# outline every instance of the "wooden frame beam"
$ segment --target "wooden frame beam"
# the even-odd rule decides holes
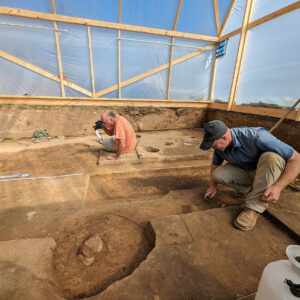
[[[146,27],[115,23],[111,22],[100,21],[89,19],[80,18],[60,15],[56,14],[50,14],[38,12],[27,10],[19,9],[4,7],[0,6],[0,14],[14,16],[44,20],[76,24],[83,25],[88,25],[92,26],[112,29],[130,31],[158,35],[190,39],[201,40],[215,42],[218,40],[218,37],[209,36],[190,33],[179,32],[175,31]]]
[[[59,71],[59,76],[60,80],[61,90],[62,97],[65,97],[65,92],[63,80],[64,80],[64,76],[62,66],[61,55],[59,39],[59,35],[58,31],[57,22],[55,21],[54,20],[55,37],[56,43],[57,55]],[[55,0],[51,0],[51,4],[53,15],[56,15],[56,11],[54,1]]]
[[[46,77],[60,83],[61,82],[60,78],[56,75],[42,69],[36,66],[24,61],[9,54],[5,52],[0,50],[0,57],[19,65],[25,68],[37,73]],[[92,97],[92,93],[91,92],[80,87],[68,81],[63,79],[62,82],[65,85],[71,88],[91,97]]]
[[[170,52],[169,59],[169,72],[168,77],[167,90],[167,94],[166,99],[169,100],[170,98],[170,91],[171,79],[172,65],[173,51],[174,45],[173,47],[174,43],[174,37],[172,37],[171,40]]]
[[[296,121],[300,121],[300,107],[297,112],[296,118],[295,119]]]
[[[115,106],[122,107],[120,106],[145,107],[190,107],[207,109],[205,108],[220,110],[226,110],[227,104],[221,103],[210,103],[204,100],[197,101],[177,100],[171,100],[167,101],[163,99],[124,99],[121,101],[116,101],[119,99],[103,98],[100,99],[96,98],[83,98],[67,97],[63,98],[57,97],[20,96],[2,95],[0,97],[0,105],[10,104],[17,105],[28,105],[71,106]],[[279,109],[260,107],[247,106],[239,105],[240,106],[235,106],[233,111],[242,113],[280,118],[289,110],[287,109]],[[287,119],[296,120],[298,111],[292,111],[287,117]]]
[[[118,98],[120,99],[122,98],[121,91],[121,32],[122,31],[118,30]],[[122,4],[122,0],[119,0],[118,20],[119,25],[121,22],[121,16]]]
[[[54,0],[51,0],[51,5],[53,14],[56,14],[55,3],[54,5]]]
[[[88,38],[89,48],[90,64],[91,73],[92,89],[92,97],[95,98],[95,89],[94,76],[93,59],[92,50],[92,46],[91,35],[90,26],[87,26],[88,32]]]
[[[207,108],[208,104],[208,101],[202,100],[197,101],[177,100],[171,100],[167,101],[164,99],[123,99],[119,102],[117,98],[100,98],[102,99],[94,98],[87,98],[67,97],[63,98],[57,97],[19,96],[2,95],[0,98],[0,105],[6,104],[23,105],[38,105],[61,106],[103,106],[101,107],[110,106],[115,106],[156,107],[170,107],[174,108],[186,107],[203,108]]]
[[[169,71],[168,78],[167,91],[167,95],[166,99],[169,100],[170,98],[170,87],[171,81],[172,63],[173,53],[174,41],[174,37],[171,37],[170,55],[169,58]],[[173,31],[177,30],[176,29],[177,24],[179,16],[180,10],[181,10],[182,0],[179,0],[176,14],[173,26]]]
[[[274,19],[278,17],[293,11],[300,8],[300,1],[298,1],[294,3],[276,11],[267,15],[248,24],[247,29],[250,29],[262,24],[266,22]],[[239,28],[225,35],[220,37],[219,40],[220,41],[224,40],[228,38],[237,34],[241,33],[242,29],[243,28]]]
[[[249,22],[250,18],[253,0],[247,0],[245,10],[242,28],[242,31],[239,44],[234,71],[230,93],[227,110],[231,110],[234,104],[238,81],[243,57],[245,44],[247,35],[247,26]]]
[[[142,79],[149,76],[161,71],[169,67],[169,63],[167,63],[162,65],[136,76],[129,79],[120,83],[121,87],[123,87]],[[175,65],[200,54],[215,47],[215,44],[213,44],[200,49],[195,51],[177,59],[172,61],[172,65]],[[118,89],[118,84],[117,84],[110,87],[100,91],[96,93],[96,97],[99,97],[104,95],[117,89]]]
[[[219,11],[218,0],[213,0],[214,12],[216,25],[216,29],[218,37],[219,37],[220,31],[221,30],[220,19]]]
[[[215,53],[214,54],[214,60],[212,70],[210,85],[209,90],[209,99],[208,97],[209,102],[212,102],[212,97],[214,84],[215,76],[215,72],[216,68],[217,60]]]
[[[273,117],[280,118],[289,110],[287,109],[262,107],[258,106],[242,105],[235,105],[232,110],[232,111],[237,112],[256,115],[269,116]],[[207,107],[211,109],[226,110],[228,104],[224,103],[209,103]],[[287,119],[296,120],[297,122],[297,111],[292,111],[287,117]]]
[[[61,55],[59,39],[58,33],[59,34],[57,30],[58,29],[56,20],[54,23],[55,33],[56,46],[57,52],[58,63],[59,71],[59,75],[61,87],[62,97],[65,97],[65,93],[63,81],[64,79],[64,75],[62,67]]]
[[[265,16],[250,23],[249,22],[248,29],[250,29],[266,22],[271,20],[288,13],[300,8],[300,1],[298,1],[294,3],[278,10]]]
[[[225,17],[221,28],[218,36],[221,36],[228,20],[234,5],[235,1],[236,0],[232,0],[230,5],[229,9],[228,9]]]

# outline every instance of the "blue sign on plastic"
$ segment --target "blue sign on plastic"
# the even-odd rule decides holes
[[[224,55],[226,51],[226,48],[227,40],[224,40],[222,41],[217,44],[216,51],[216,57],[218,57]]]

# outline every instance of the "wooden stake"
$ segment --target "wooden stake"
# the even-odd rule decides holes
[[[299,102],[300,104],[300,99],[298,99],[295,103],[286,113],[274,126],[270,129],[270,132],[273,132],[281,123],[294,109],[298,104]]]

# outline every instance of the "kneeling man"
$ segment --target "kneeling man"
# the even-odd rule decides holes
[[[103,146],[106,151],[117,153],[114,155],[108,155],[106,158],[109,160],[116,160],[120,158],[121,154],[125,154],[130,152],[135,149],[136,143],[136,135],[133,128],[129,122],[125,118],[121,116],[117,116],[111,111],[106,111],[101,114],[101,121],[97,121],[94,127],[99,141]],[[105,133],[112,137],[106,138],[101,137],[97,130],[99,129],[103,129]]]
[[[211,166],[210,179],[210,185],[206,192],[205,197],[211,199],[216,195],[217,189],[217,184],[221,184],[233,188],[246,197],[246,207],[234,221],[234,225],[241,230],[249,230],[253,228],[259,215],[264,212],[268,206],[268,202],[275,202],[279,199],[280,193],[300,172],[300,154],[290,146],[279,140],[275,137],[267,130],[261,127],[241,127],[229,129],[222,121],[215,120],[207,123],[205,127],[204,138],[200,146],[200,150],[205,150],[214,149],[214,153]],[[227,164],[221,165],[225,159]]]

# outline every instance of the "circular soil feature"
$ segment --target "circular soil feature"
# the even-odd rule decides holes
[[[64,231],[56,240],[57,246],[54,251],[54,264],[58,280],[65,291],[67,299],[90,297],[102,291],[115,281],[127,276],[143,261],[151,250],[148,242],[141,228],[136,224],[120,216],[110,215],[106,214],[88,219],[84,223],[76,225],[72,230],[68,232]],[[90,265],[86,265],[77,257],[83,244],[93,236],[99,236],[103,244],[100,252],[94,251],[94,262]]]
[[[147,152],[152,152],[153,153],[161,151],[160,150],[160,149],[149,146],[145,148]]]

